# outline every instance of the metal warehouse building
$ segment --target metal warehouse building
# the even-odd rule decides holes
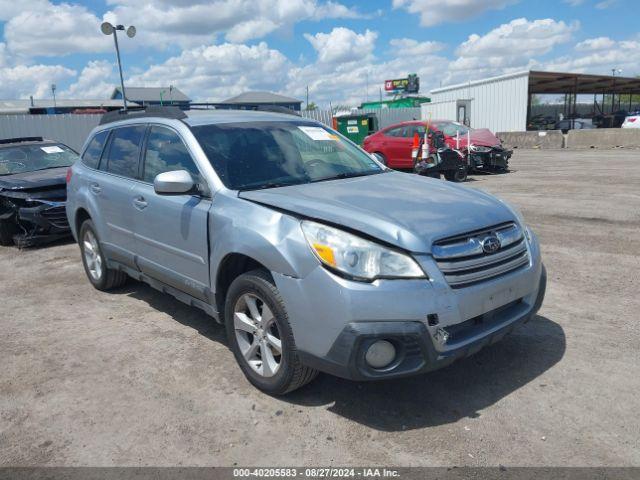
[[[435,89],[430,92],[431,102],[421,105],[423,119],[437,119],[456,120],[475,128],[487,128],[495,132],[525,131],[530,117],[532,96],[538,94],[554,94],[565,95],[572,100],[568,105],[565,99],[566,116],[576,115],[577,95],[593,95],[594,109],[602,113],[605,95],[613,96],[611,108],[624,108],[623,98],[628,98],[630,103],[633,95],[640,94],[640,79],[614,76],[532,71],[523,71],[514,73]],[[598,98],[602,94],[602,104],[598,105]]]

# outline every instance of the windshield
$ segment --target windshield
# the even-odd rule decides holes
[[[439,130],[447,136],[451,137],[455,137],[457,131],[462,136],[466,135],[469,131],[473,131],[473,130],[461,123],[455,122],[434,122],[434,127]]]
[[[325,128],[314,124],[305,124],[298,122],[249,122],[241,123],[209,125],[193,127],[193,132],[220,178],[227,188],[242,190],[275,187],[381,173],[385,170],[367,154],[340,136]]]
[[[35,145],[24,145],[12,147],[6,147],[0,148],[0,175],[7,175],[59,167],[66,167],[70,166],[78,159],[78,155],[67,146],[60,144],[39,144]]]

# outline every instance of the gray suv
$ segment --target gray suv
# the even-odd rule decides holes
[[[89,281],[100,291],[120,286],[131,276],[204,311],[226,326],[229,344],[244,374],[253,385],[271,394],[284,394],[309,382],[321,371],[357,381],[407,376],[439,368],[496,341],[538,312],[544,296],[546,277],[537,240],[519,214],[499,199],[477,190],[411,174],[391,171],[334,131],[318,123],[292,115],[241,111],[182,112],[171,108],[138,113],[107,115],[89,137],[80,160],[69,171],[67,213]]]

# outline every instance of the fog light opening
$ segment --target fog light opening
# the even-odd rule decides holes
[[[449,334],[446,330],[442,328],[438,328],[434,335],[434,339],[441,345],[445,345],[447,341],[449,338]]]
[[[377,369],[383,368],[391,364],[396,359],[396,349],[392,343],[386,340],[377,340],[370,345],[367,350],[365,356],[366,363],[371,367]]]

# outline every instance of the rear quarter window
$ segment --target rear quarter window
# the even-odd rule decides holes
[[[96,134],[91,141],[88,146],[81,158],[82,162],[86,165],[91,168],[97,169],[99,164],[109,131],[103,131]]]
[[[103,160],[101,166],[106,163],[105,171],[130,178],[137,178],[141,144],[147,127],[140,125],[134,126],[121,127],[113,130],[108,151]]]

